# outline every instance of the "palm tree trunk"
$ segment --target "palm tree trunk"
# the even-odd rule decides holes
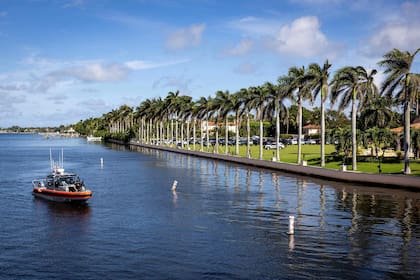
[[[406,91],[405,96],[406,94],[404,105],[404,174],[411,174],[411,169],[409,163],[410,140],[411,140],[410,133],[410,100],[409,95],[407,92],[407,88],[406,86]]]
[[[156,132],[155,139],[155,145],[157,145],[159,141],[160,137],[160,128],[158,120],[156,120],[155,125],[155,134]]]
[[[239,142],[238,144],[239,140],[239,116],[238,118],[239,113],[237,111],[236,113],[236,128],[235,132],[236,136],[235,139],[236,137],[235,150],[235,155],[239,155]]]
[[[180,140],[181,144],[181,148],[184,149],[184,123],[182,120],[181,125]]]
[[[325,108],[324,110],[325,97],[326,93],[325,86],[322,86],[321,93],[321,152],[320,150],[321,156],[321,167],[325,167]]]
[[[201,118],[200,121],[200,152],[203,152],[204,148],[203,150],[203,122]]]
[[[302,103],[302,99],[299,91],[298,96],[298,145],[297,164],[301,164],[302,160],[301,161],[302,145],[302,140],[301,142],[302,136],[302,124],[303,120],[302,113],[302,107],[303,107]]]
[[[193,149],[195,152],[196,148],[196,119],[194,116],[193,121]]]
[[[228,132],[228,119],[226,116],[225,125],[225,153],[227,156],[228,152],[228,135],[229,137]]]
[[[178,127],[178,116],[176,112],[175,117],[175,137],[176,143],[177,145],[179,140],[178,135],[179,134]]]
[[[353,91],[352,104],[352,170],[355,171],[357,170],[357,148],[356,121],[356,86]]]
[[[207,142],[206,144],[207,148],[207,152],[209,152],[209,143],[210,145],[209,140],[209,111],[207,114],[206,132],[206,138]]]
[[[247,139],[250,139],[250,125],[249,114],[247,111]],[[248,140],[247,143],[247,157],[249,158],[251,157],[250,150],[250,144]],[[237,145],[239,145],[239,139],[237,139]]]
[[[277,162],[280,161],[279,145],[280,135],[280,119],[279,104],[279,100],[278,96],[276,96],[275,103],[276,124],[276,160]]]
[[[260,136],[259,155],[259,159],[262,160],[263,158],[263,118],[262,109],[261,107],[260,116],[260,121],[259,119],[260,125]]]
[[[160,138],[159,145],[163,145],[164,139],[164,125],[163,120],[160,120]]]
[[[185,122],[187,122],[187,128],[186,133],[187,149],[190,150],[190,145],[189,141],[190,137],[190,121],[189,119]]]
[[[174,136],[174,128],[173,119],[171,116],[171,137],[170,142],[172,147]]]

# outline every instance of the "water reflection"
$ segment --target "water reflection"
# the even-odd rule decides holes
[[[180,193],[172,192],[173,205],[184,206],[185,198],[198,194],[202,203],[200,210],[201,215],[215,215],[230,224],[239,224],[244,232],[248,229],[258,229],[254,238],[260,242],[266,242],[277,249],[283,248],[288,252],[290,265],[294,271],[302,271],[296,277],[309,278],[314,275],[309,272],[328,268],[332,275],[339,275],[343,269],[348,272],[341,277],[352,277],[354,270],[356,275],[385,276],[392,278],[403,270],[411,271],[418,265],[419,251],[417,241],[420,236],[419,228],[420,216],[420,194],[402,190],[375,188],[333,182],[243,166],[239,165],[187,156],[179,154],[136,148],[142,154],[152,157],[152,163],[184,175],[187,180],[196,178],[190,189],[183,189]],[[295,235],[287,236],[289,215],[296,216]]]

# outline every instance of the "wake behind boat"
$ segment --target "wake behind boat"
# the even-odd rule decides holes
[[[53,161],[51,151],[50,149],[51,174],[47,175],[45,179],[36,179],[32,181],[33,187],[33,193],[35,197],[37,197],[52,201],[61,202],[84,202],[92,197],[92,191],[87,189],[83,181],[81,181],[78,175],[74,173],[68,173],[64,172],[64,168],[63,151],[61,158],[61,164]]]

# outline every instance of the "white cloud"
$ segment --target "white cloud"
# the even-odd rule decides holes
[[[337,44],[329,40],[325,34],[321,30],[320,22],[316,16],[305,16],[296,19],[289,24],[282,23],[277,20],[270,20],[253,17],[246,17],[239,20],[229,22],[228,26],[235,29],[242,31],[244,36],[258,43],[262,41],[263,46],[280,54],[285,55],[305,58],[320,55],[325,55],[329,57],[335,57],[338,48]],[[250,42],[244,41],[231,50],[232,54],[249,49]]]
[[[314,16],[309,16],[307,17],[302,17],[295,20],[289,25],[284,25],[278,32],[275,37],[270,39],[267,43],[268,47],[273,49],[282,54],[286,54],[301,57],[309,57],[329,52],[332,48],[332,44],[328,39],[325,34],[321,32],[318,18]]]
[[[369,52],[372,53],[382,53],[390,50],[396,48],[404,51],[406,50],[413,51],[420,46],[420,29],[418,24],[414,23],[404,24],[406,23],[391,23],[384,26],[377,31],[370,39],[368,44]]]
[[[188,59],[183,59],[185,60],[170,61],[157,63],[155,62],[151,62],[139,60],[128,61],[123,64],[128,68],[132,70],[143,70],[156,68],[178,64],[187,62],[190,60]]]
[[[116,81],[124,79],[127,77],[128,71],[129,69],[123,65],[115,63],[109,64],[94,63],[91,64],[59,70],[54,72],[50,73],[50,76],[66,76],[71,78],[75,78],[82,81],[87,82],[95,82]]]
[[[237,45],[230,49],[226,50],[226,54],[233,56],[239,56],[244,55],[250,52],[254,44],[252,40],[247,38],[240,41]]]
[[[197,25],[192,25],[186,28],[179,29],[169,35],[166,41],[166,47],[171,50],[178,50],[196,46],[200,45],[202,39],[202,35],[205,29],[205,24],[195,24]]]
[[[0,75],[0,89],[9,92],[16,91],[20,91],[44,93],[49,91],[53,88],[58,89],[68,88],[79,83],[99,83],[121,81],[126,79],[132,72],[157,68],[183,63],[190,61],[189,59],[171,60],[158,62],[139,60],[131,60],[123,62],[111,63],[107,63],[101,60],[61,60],[41,57],[36,54],[31,55],[19,61],[27,70],[17,73],[8,73]]]
[[[264,19],[253,17],[245,17],[238,20],[232,21],[228,23],[229,27],[240,30],[245,33],[252,36],[270,35],[270,36],[274,34],[274,30],[280,29],[281,25],[278,21]]]
[[[420,2],[405,2],[400,5],[399,9],[395,9],[389,17],[385,17],[382,24],[374,30],[374,33],[368,38],[367,43],[363,48],[363,52],[372,55],[382,54],[395,48],[405,51],[415,51],[420,45]]]

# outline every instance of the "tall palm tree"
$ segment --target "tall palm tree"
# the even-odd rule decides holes
[[[206,139],[207,153],[209,150],[209,123],[210,117],[212,113],[212,105],[213,101],[211,96],[207,97],[209,98],[203,97],[202,97],[197,101],[198,107],[198,115],[201,120],[201,125],[200,129],[201,133],[201,139],[200,143],[201,143],[200,151],[203,151],[203,140],[202,133],[203,127],[202,127],[204,118],[206,121]]]
[[[233,109],[232,99],[232,95],[227,91],[219,91],[216,93],[215,102],[215,107],[219,107],[219,112],[218,114],[221,118],[225,120],[225,154],[228,154],[228,118],[229,114]]]
[[[230,104],[231,110],[233,110],[235,114],[235,136],[237,140],[238,141],[239,141],[239,131],[241,112],[241,107],[243,106],[241,97],[240,92],[231,95],[230,97],[231,106]],[[239,155],[239,142],[235,146],[235,155]],[[250,141],[249,137],[247,141]],[[249,146],[249,143],[246,144]]]
[[[153,105],[153,101],[151,99],[147,99],[141,103],[137,110],[140,111],[140,116],[142,119],[142,142],[149,144],[150,144],[150,129],[149,125],[150,113],[152,109]]]
[[[259,159],[262,160],[263,158],[263,123],[264,119],[267,115],[267,111],[268,105],[270,98],[270,91],[267,90],[262,87],[251,87],[250,90],[252,95],[252,99],[250,102],[250,108],[252,108],[256,110],[258,119],[260,124],[260,132],[259,155]]]
[[[280,117],[285,118],[288,114],[288,110],[284,102],[286,98],[292,97],[288,89],[289,85],[285,79],[279,79],[279,85],[274,85],[268,82],[263,85],[263,90],[268,92],[268,96],[267,113],[275,117],[276,121],[276,134],[275,132],[276,143],[280,143]],[[276,144],[276,161],[280,161],[280,155],[279,150],[280,148],[278,144]]]
[[[352,169],[357,171],[357,149],[356,126],[356,120],[358,111],[360,111],[368,101],[377,96],[378,91],[373,81],[373,77],[377,72],[375,69],[371,70],[369,74],[362,66],[354,67],[348,67],[348,66],[340,69],[336,72],[331,83],[331,100],[333,105],[341,95],[341,101],[338,109],[343,110],[351,103],[351,125],[352,147]]]
[[[187,148],[189,149],[190,128],[191,118],[193,106],[192,98],[189,96],[184,95],[180,97],[180,106],[179,106],[181,121],[181,147],[184,148],[184,124],[186,123],[187,126],[186,131]]]
[[[301,165],[301,156],[302,152],[301,151],[302,142],[303,112],[303,100],[310,100],[312,103],[312,96],[310,91],[306,85],[308,82],[306,74],[305,66],[299,67],[301,68],[295,67],[291,67],[288,72],[288,76],[278,79],[283,79],[289,85],[289,89],[290,93],[296,93],[296,98],[298,105],[298,113],[297,117],[298,131],[298,144],[297,163]]]
[[[196,148],[196,128],[197,120],[199,117],[200,112],[200,108],[198,102],[193,102],[191,110],[191,114],[193,125],[193,149],[195,152]],[[202,137],[201,133],[200,131],[200,136],[202,140]],[[201,129],[200,130],[201,132]]]
[[[409,162],[410,136],[410,111],[413,99],[420,83],[419,75],[411,72],[412,63],[416,55],[420,50],[419,48],[411,54],[409,51],[403,52],[397,49],[394,49],[383,56],[383,60],[378,63],[381,66],[385,68],[384,73],[387,75],[382,85],[381,91],[389,96],[395,96],[402,101],[404,109],[404,174],[411,174]]]
[[[175,94],[174,92],[169,92],[166,98],[167,105],[166,103],[166,105],[169,111],[171,120],[171,142],[173,141],[174,135],[174,126],[173,122],[175,119],[175,135],[176,143],[178,140],[178,118],[179,104],[179,100],[180,92],[176,90]]]
[[[246,117],[247,143],[247,148],[246,155],[249,159],[251,157],[250,152],[250,112],[252,109],[252,104],[253,96],[251,88],[247,89],[246,88],[242,88],[239,92],[238,96],[239,102],[241,108],[239,112],[239,116],[245,115]],[[235,150],[238,155],[239,147],[239,127],[237,128],[236,141],[236,146]]]
[[[308,84],[308,88],[313,92],[315,99],[320,92],[321,94],[321,125],[320,123],[321,129],[321,152],[320,150],[321,158],[321,167],[325,167],[325,101],[327,97],[328,93],[328,87],[329,71],[331,64],[330,65],[327,59],[322,67],[315,63],[309,65],[309,69],[307,74]]]

